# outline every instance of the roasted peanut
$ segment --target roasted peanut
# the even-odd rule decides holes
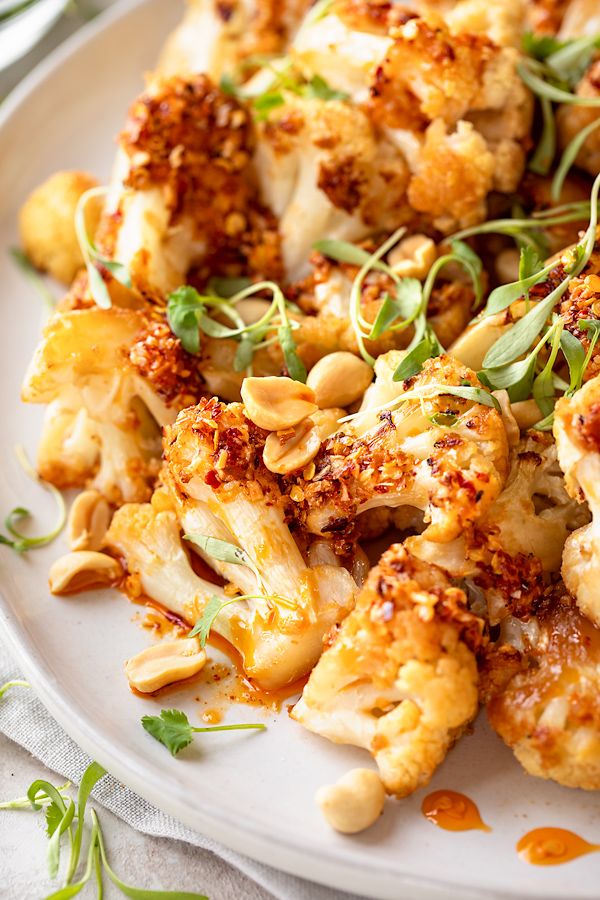
[[[333,408],[321,409],[310,415],[317,429],[321,442],[342,428],[338,421],[347,415],[347,411],[344,408],[334,407]]]
[[[337,351],[320,359],[310,371],[307,378],[307,384],[314,392],[316,401],[320,408],[341,407],[347,406],[360,399],[373,379],[373,369],[368,363],[348,351]]]
[[[357,768],[350,771],[335,784],[321,787],[316,793],[316,801],[329,825],[338,831],[349,834],[356,833],[370,827],[381,815],[385,803],[386,793],[378,773],[370,769]]]
[[[511,410],[515,420],[521,431],[525,431],[533,426],[543,418],[542,414],[535,400],[530,398],[530,400],[520,401],[511,404]]]
[[[131,687],[143,693],[151,693],[167,685],[195,675],[204,667],[207,659],[205,651],[201,648],[197,638],[188,638],[163,642],[142,651],[125,662],[125,671]]]
[[[496,273],[501,283],[511,283],[519,279],[519,251],[514,248],[507,248],[498,253],[495,259],[494,266]]]
[[[245,378],[242,384],[241,393],[247,417],[258,426],[269,431],[278,431],[293,427],[317,410],[314,392],[306,385],[286,377],[269,376]]]
[[[321,441],[317,428],[311,418],[306,418],[293,428],[286,431],[274,432],[267,437],[263,452],[263,460],[266,467],[273,473],[285,475],[303,468],[314,458],[320,449]]]
[[[437,258],[436,246],[432,239],[423,234],[414,234],[403,239],[389,254],[389,265],[399,276],[404,277],[424,278]]]
[[[111,511],[107,500],[102,494],[95,490],[85,490],[75,498],[69,514],[67,533],[69,546],[72,551],[89,550],[100,550],[111,520]]]
[[[52,594],[65,594],[88,590],[97,587],[105,586],[115,583],[123,574],[122,568],[118,561],[108,555],[94,551],[74,551],[63,556],[56,560],[50,568],[49,577],[49,584]]]
[[[247,298],[238,302],[234,307],[246,325],[254,324],[262,318],[271,306],[270,302],[264,299],[258,298]]]

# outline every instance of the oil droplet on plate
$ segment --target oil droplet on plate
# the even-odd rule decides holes
[[[204,722],[208,724],[219,724],[222,720],[222,714],[220,710],[214,709],[207,709],[202,713],[201,717]]]
[[[547,827],[532,830],[523,836],[517,844],[517,851],[522,860],[533,865],[557,865],[571,861],[583,855],[600,850],[600,845],[591,844],[573,832],[559,828]]]
[[[483,822],[477,806],[471,799],[464,794],[448,790],[439,790],[427,795],[423,801],[421,809],[424,816],[435,825],[446,830],[453,831],[482,830],[488,832],[492,829]]]

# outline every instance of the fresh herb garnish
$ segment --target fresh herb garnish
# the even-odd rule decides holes
[[[286,100],[285,93],[308,99],[317,99],[325,101],[346,100],[350,98],[346,92],[331,88],[322,76],[315,74],[307,79],[295,68],[292,60],[288,58],[274,60],[267,57],[256,57],[251,61],[255,64],[271,71],[272,78],[265,89],[262,80],[260,92],[256,93],[251,86],[240,85],[229,75],[222,77],[220,84],[221,90],[251,103],[255,117],[259,121],[266,120],[272,110],[285,104]]]
[[[259,571],[250,557],[242,548],[229,542],[198,533],[188,533],[184,535],[184,539],[193,543],[209,556],[216,560],[230,564],[238,565],[242,565],[250,569],[255,576],[259,585],[262,585],[262,579]]]
[[[52,312],[56,304],[56,299],[53,293],[47,286],[44,280],[29,258],[23,251],[18,248],[10,248],[9,252],[14,262],[25,275],[34,287],[41,297],[48,312]]]
[[[583,145],[591,133],[597,129],[600,125],[600,115],[585,127],[581,129],[569,143],[563,152],[558,166],[553,177],[551,187],[551,196],[554,201],[558,200],[561,194],[565,179],[574,163]]]
[[[560,263],[554,262],[540,268],[541,262],[528,250],[523,250],[520,263],[520,280],[511,284],[501,286],[491,293],[483,315],[490,315],[503,311],[522,296],[526,299],[525,314],[490,347],[484,358],[484,369],[478,374],[482,382],[494,389],[506,389],[512,403],[533,396],[544,418],[536,427],[543,430],[552,426],[556,389],[562,390],[569,395],[580,387],[600,333],[600,323],[593,319],[578,321],[578,326],[582,331],[589,330],[591,334],[587,354],[579,340],[566,330],[564,320],[555,313],[555,308],[567,290],[571,280],[582,272],[589,261],[595,245],[600,185],[600,175],[592,187],[589,225],[583,237],[575,247],[564,253],[560,262],[565,273],[561,281],[541,300],[531,303],[528,294],[530,288],[546,280],[551,272],[556,270]],[[569,369],[569,385],[558,380],[553,368],[561,350]],[[543,348],[550,343],[550,351],[542,366],[538,369],[538,361]]]
[[[129,289],[132,288],[130,273],[124,265],[102,255],[87,232],[85,217],[85,208],[90,199],[106,194],[106,187],[95,187],[85,192],[79,199],[75,215],[75,227],[78,240],[87,270],[90,290],[96,304],[102,308],[111,308],[112,300],[103,276],[103,270],[109,272],[116,280]]]
[[[54,485],[41,479],[30,463],[23,447],[19,445],[14,450],[21,466],[27,475],[52,494],[58,507],[58,518],[55,527],[47,534],[36,537],[25,535],[16,528],[16,523],[20,521],[31,517],[31,512],[24,507],[18,506],[9,512],[4,521],[4,526],[10,537],[0,534],[0,544],[8,546],[19,554],[24,552],[47,545],[55,539],[63,529],[66,522],[66,507],[62,494]]]
[[[31,686],[28,682],[21,680],[15,680],[4,683],[0,688],[0,700],[7,691],[14,687],[24,687],[28,688]]]
[[[523,61],[517,67],[520,77],[540,101],[543,123],[542,133],[537,147],[529,163],[529,168],[538,174],[544,175],[548,173],[556,153],[556,126],[553,103],[570,104],[592,107],[600,106],[600,98],[583,96],[575,93],[575,89],[600,44],[600,36],[596,35],[560,42],[548,36],[538,37],[528,33],[524,38],[523,45],[530,58]],[[556,181],[553,185],[553,198],[558,197],[564,178],[582,144],[593,129],[589,129],[585,135],[578,135],[575,140],[575,149],[570,146],[568,156],[563,156],[561,163],[562,169],[555,177]]]
[[[288,318],[288,310],[293,306],[287,302],[279,286],[273,282],[265,281],[246,286],[230,297],[202,295],[194,288],[189,286],[181,286],[168,297],[167,317],[170,328],[180,340],[185,350],[192,354],[198,354],[201,346],[201,332],[216,339],[232,339],[238,341],[240,345],[237,352],[234,367],[237,372],[250,368],[255,350],[273,342],[263,340],[269,331],[275,331],[275,338],[280,344],[286,368],[293,380],[306,382],[306,369],[297,352],[292,330],[298,326]],[[236,310],[236,304],[242,300],[265,291],[272,292],[272,301],[264,315],[254,323],[247,325]],[[209,311],[223,315],[231,321],[234,327],[227,326],[208,315]]]
[[[70,784],[57,787],[45,780],[37,780],[30,785],[26,797],[0,803],[0,809],[27,809],[44,812],[46,823],[46,833],[49,839],[47,856],[49,872],[53,879],[59,874],[62,843],[65,836],[68,840],[69,856],[62,887],[50,894],[45,900],[69,900],[81,892],[95,873],[98,900],[103,896],[102,879],[104,871],[123,895],[137,900],[208,900],[205,896],[190,892],[150,890],[130,886],[119,878],[109,864],[100,822],[95,811],[90,809],[91,826],[88,848],[84,858],[85,864],[78,881],[73,881],[79,868],[83,841],[86,831],[86,816],[88,801],[93,789],[106,772],[98,763],[92,763],[86,770],[82,778],[76,801],[65,795]]]
[[[153,737],[167,748],[174,757],[192,742],[194,733],[246,730],[266,730],[266,726],[262,724],[241,724],[195,727],[191,726],[185,713],[175,709],[162,710],[159,716],[144,716],[141,721],[144,729]]]
[[[368,408],[340,419],[340,423],[349,422],[363,415],[374,414],[388,410],[393,410],[404,403],[410,401],[427,401],[439,396],[454,396],[487,406],[492,407],[500,412],[500,406],[496,398],[485,389],[469,385],[447,385],[436,383],[431,383],[413,389],[376,408]]]

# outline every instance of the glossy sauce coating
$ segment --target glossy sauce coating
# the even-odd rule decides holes
[[[600,850],[600,845],[591,844],[573,832],[559,828],[547,827],[532,830],[523,836],[517,844],[517,851],[522,860],[533,865],[557,865],[571,861],[583,855]]]
[[[441,828],[450,831],[484,830],[488,832],[492,829],[483,822],[477,806],[471,799],[464,794],[449,790],[438,790],[427,795],[423,801],[421,809],[424,816],[431,822]]]

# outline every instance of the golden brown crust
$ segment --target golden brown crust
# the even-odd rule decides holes
[[[546,608],[541,609],[537,619],[540,635],[536,642],[524,651],[520,670],[488,705],[489,721],[506,743],[514,749],[518,759],[531,774],[555,780],[564,785],[596,790],[600,788],[600,694],[598,690],[600,679],[600,632],[583,617],[571,599],[560,586],[546,594]]]

